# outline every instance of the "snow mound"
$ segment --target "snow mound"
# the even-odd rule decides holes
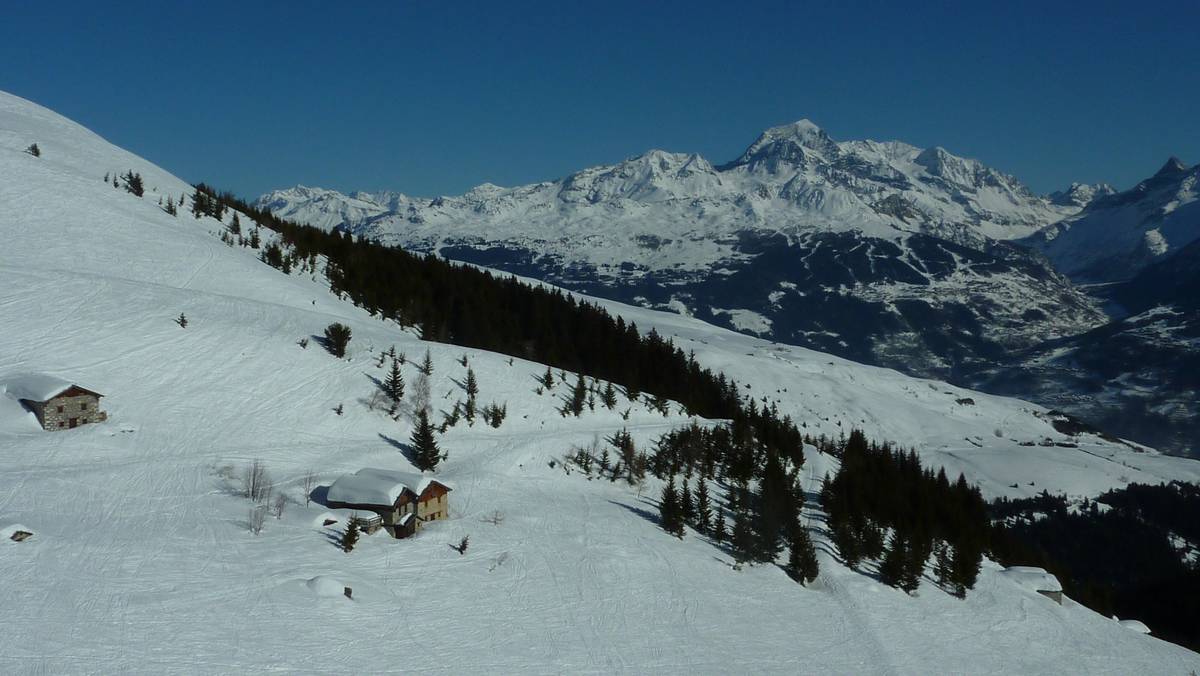
[[[1018,585],[1031,591],[1040,592],[1062,592],[1062,586],[1057,578],[1040,567],[1026,566],[1013,566],[1005,569],[1001,574]]]
[[[306,583],[307,587],[318,597],[339,597],[344,596],[345,585],[340,581],[330,576],[320,575],[307,580]]]
[[[1118,620],[1119,625],[1127,629],[1143,634],[1151,634],[1149,627],[1139,620],[1128,619],[1124,620]]]

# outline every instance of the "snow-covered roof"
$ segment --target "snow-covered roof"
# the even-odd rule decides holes
[[[1005,569],[1001,574],[1023,587],[1032,591],[1061,592],[1063,587],[1057,578],[1040,567],[1024,566],[1013,566]]]
[[[0,380],[0,387],[10,395],[19,400],[27,400],[41,402],[47,401],[73,387],[77,387],[75,383],[45,374],[28,373],[9,376]]]
[[[375,468],[364,468],[353,474],[342,475],[332,485],[327,494],[327,501],[339,503],[366,505],[393,505],[402,493],[407,490],[419,496],[433,483],[442,483],[433,478],[407,472]]]

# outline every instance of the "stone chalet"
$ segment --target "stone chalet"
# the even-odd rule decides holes
[[[359,520],[368,526],[383,527],[395,538],[404,538],[413,534],[428,522],[448,518],[448,499],[449,487],[435,479],[417,474],[374,468],[364,468],[355,473],[342,475],[330,486],[326,498],[327,507],[338,509],[349,509],[374,513],[370,518]]]
[[[5,379],[3,385],[8,394],[16,399],[35,414],[40,425],[46,430],[57,430],[75,428],[76,426],[107,421],[107,414],[100,409],[100,399],[103,395],[70,382],[51,376],[39,374],[27,374]]]

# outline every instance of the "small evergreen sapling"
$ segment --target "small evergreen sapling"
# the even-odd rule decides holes
[[[356,517],[351,517],[348,525],[343,535],[341,545],[344,552],[349,553],[353,550],[359,538],[359,531]]]
[[[468,367],[465,388],[467,395],[467,399],[464,412],[467,420],[473,422],[477,407],[477,397],[479,389],[474,370]]]
[[[710,498],[708,493],[707,482],[701,477],[695,495],[694,517],[693,522],[697,530],[703,533],[707,533],[710,528],[712,517],[712,513],[710,503]]]
[[[610,381],[606,383],[606,385],[601,395],[601,401],[606,408],[610,410],[613,410],[617,404],[617,397],[615,389]]]
[[[40,157],[41,153],[40,149],[36,141],[26,148],[25,152],[35,157]]]
[[[574,386],[568,408],[571,413],[577,417],[581,415],[586,404],[587,392],[586,383],[582,374],[579,374],[576,385]]]

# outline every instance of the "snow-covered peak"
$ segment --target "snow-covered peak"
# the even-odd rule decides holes
[[[722,168],[727,169],[746,167],[753,171],[760,171],[771,174],[788,171],[820,161],[835,159],[839,153],[838,145],[819,127],[806,118],[796,122],[767,129],[754,141],[740,157]]]
[[[1178,157],[1172,156],[1167,161],[1158,171],[1153,177],[1169,176],[1179,174],[1187,171],[1188,167]]]
[[[1085,207],[1095,199],[1116,193],[1116,189],[1106,183],[1088,184],[1073,182],[1067,189],[1050,193],[1049,198],[1052,203],[1063,206]]]
[[[1045,228],[1029,238],[1029,243],[1043,251],[1060,270],[1077,280],[1090,282],[1115,281],[1129,278],[1146,266],[1160,260],[1200,238],[1200,166],[1189,168],[1176,158],[1171,158],[1162,168],[1130,190],[1108,195],[1097,195],[1082,212]]]

